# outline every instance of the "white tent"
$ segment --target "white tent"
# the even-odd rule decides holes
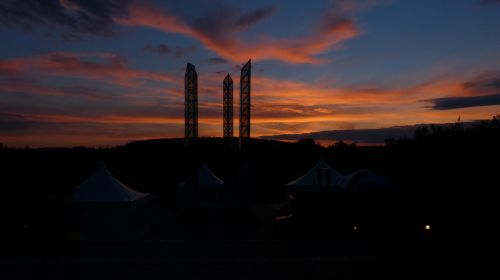
[[[216,176],[212,170],[208,166],[204,165],[198,170],[198,193],[200,208],[205,209],[219,209],[224,208],[225,202],[224,181]]]
[[[343,183],[344,187],[350,190],[357,191],[378,189],[382,189],[393,188],[394,186],[393,182],[389,179],[379,174],[372,170],[366,169],[364,170],[356,171],[345,177],[350,178]]]
[[[356,171],[344,176],[343,177],[339,184],[340,188],[341,189],[345,190],[349,189],[351,184],[356,180],[359,175],[366,171],[367,170],[360,170]]]
[[[202,209],[217,209],[224,208],[225,202],[225,190],[224,181],[218,177],[207,165],[202,165],[195,174],[196,178],[191,178],[192,186],[183,182],[178,185],[178,200],[181,207],[188,207],[194,203]]]
[[[67,218],[66,223],[68,226],[68,236],[71,239],[84,240],[127,240],[139,238],[146,230],[146,225],[144,217],[140,217],[150,197],[149,194],[137,192],[128,187],[113,176],[104,165],[100,165],[94,171],[91,176],[74,189],[69,198],[68,208],[65,212]]]
[[[87,203],[113,203],[132,202],[149,196],[149,194],[138,192],[129,188],[114,177],[103,164],[95,169],[92,175],[86,180],[74,189],[71,195],[70,199],[72,202]]]
[[[207,188],[223,188],[224,182],[223,180],[217,177],[214,173],[207,165],[203,165],[202,167],[198,169],[198,184],[200,187]]]
[[[288,191],[297,192],[295,191],[313,192],[328,191],[332,191],[338,189],[343,179],[343,175],[328,164],[324,160],[320,160],[310,169],[302,176],[297,179],[292,181],[287,184]]]

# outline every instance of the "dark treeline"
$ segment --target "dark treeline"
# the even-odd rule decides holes
[[[50,205],[55,201],[63,201],[74,187],[84,180],[100,162],[106,163],[115,176],[134,189],[145,192],[151,192],[159,203],[166,205],[175,205],[176,193],[176,184],[186,179],[187,174],[201,164],[208,164],[225,182],[235,180],[234,175],[242,160],[249,160],[251,169],[252,200],[257,203],[281,203],[287,200],[285,184],[298,176],[320,159],[324,159],[345,175],[361,169],[371,169],[391,179],[397,187],[389,192],[358,195],[341,195],[328,203],[337,205],[332,210],[347,218],[372,219],[375,215],[419,223],[434,223],[445,229],[447,236],[455,236],[463,224],[475,221],[481,205],[485,206],[489,193],[500,185],[498,177],[500,148],[500,116],[495,116],[492,120],[479,122],[472,127],[464,127],[458,122],[450,127],[430,126],[419,128],[413,138],[388,139],[385,146],[358,146],[341,142],[329,147],[321,147],[312,140],[301,140],[295,143],[253,139],[246,145],[243,154],[238,151],[238,139],[200,138],[186,150],[184,139],[163,139],[133,142],[127,145],[110,148],[87,148],[83,147],[65,148],[16,149],[0,146],[0,184],[4,202],[2,235],[6,234],[18,238],[26,238],[26,227],[43,230],[44,221],[50,218]]]

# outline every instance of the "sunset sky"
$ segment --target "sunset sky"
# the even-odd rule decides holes
[[[9,146],[62,146],[85,145],[98,146],[123,144],[133,140],[184,136],[184,74],[187,61],[194,64],[199,74],[199,136],[222,136],[222,82],[227,72],[234,78],[235,111],[239,100],[239,76],[242,63],[252,58],[252,137],[258,136],[333,130],[378,128],[425,123],[442,123],[483,119],[489,119],[500,112],[500,0],[444,0],[230,1],[14,0],[0,0],[0,142]],[[238,114],[234,114],[235,135],[238,135]]]

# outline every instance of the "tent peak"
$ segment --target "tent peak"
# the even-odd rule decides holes
[[[131,202],[148,196],[149,194],[136,191],[128,187],[111,174],[107,167],[103,164],[98,164],[94,170],[91,176],[75,188],[71,195],[71,201],[78,202]]]

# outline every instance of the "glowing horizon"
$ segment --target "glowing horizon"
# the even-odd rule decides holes
[[[409,3],[405,1],[350,0],[318,1],[306,5],[287,1],[257,1],[241,6],[232,2],[199,1],[197,5],[159,1],[101,1],[90,4],[80,0],[20,1],[13,0],[0,4],[0,32],[7,40],[0,47],[0,142],[8,146],[112,146],[143,139],[183,137],[184,70],[187,61],[195,64],[199,77],[199,137],[222,137],[222,81],[228,72],[234,79],[234,111],[239,111],[239,72],[243,63],[252,58],[252,138],[266,135],[295,134],[331,130],[379,128],[427,123],[451,123],[460,118],[463,122],[490,118],[500,112],[500,36],[500,5],[495,1],[470,0]],[[234,135],[239,135],[235,124]],[[238,123],[236,112],[234,122]]]

